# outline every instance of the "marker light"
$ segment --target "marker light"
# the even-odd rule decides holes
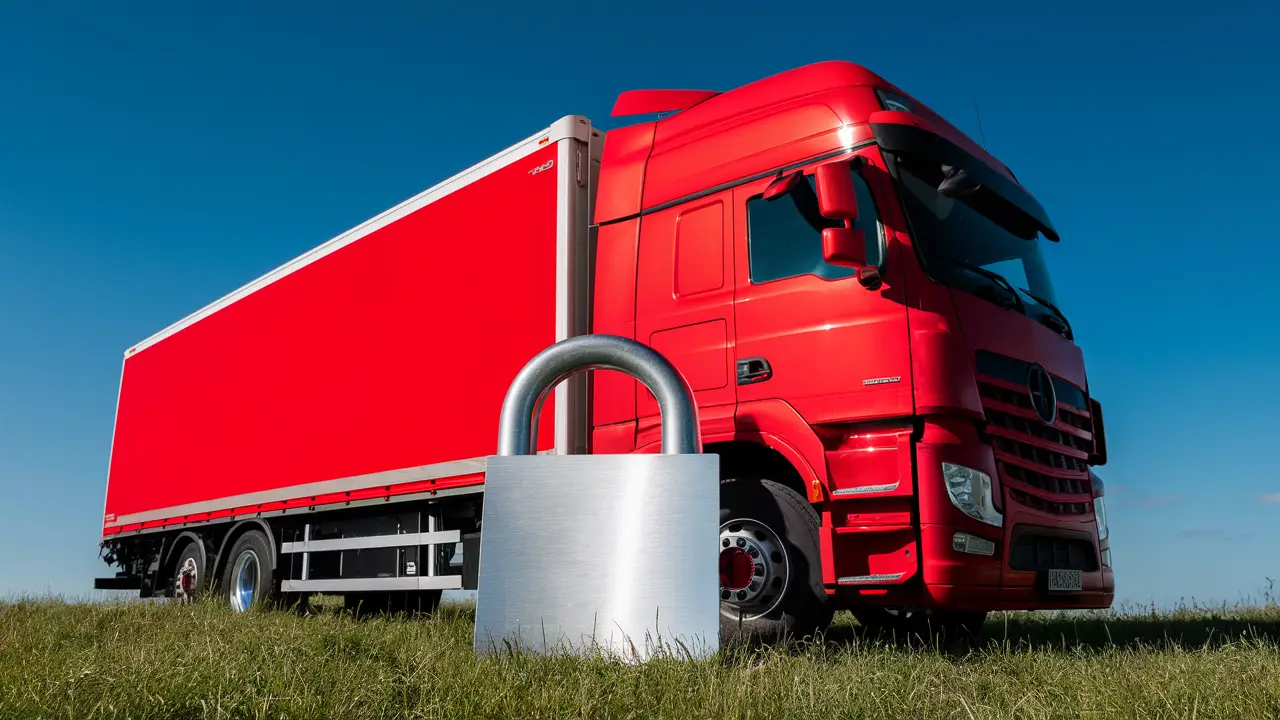
[[[995,551],[995,543],[989,540],[968,533],[958,532],[953,535],[953,549],[958,552],[975,555],[990,556],[994,555]]]
[[[1109,527],[1105,504],[1103,497],[1095,497],[1093,501],[1098,531],[1098,538],[1100,541],[1108,539],[1109,534]]]

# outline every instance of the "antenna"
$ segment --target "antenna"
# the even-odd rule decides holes
[[[976,98],[976,93],[973,97],[973,102],[979,130],[983,148],[985,150],[988,148],[985,140],[985,134],[982,127],[980,115]]]

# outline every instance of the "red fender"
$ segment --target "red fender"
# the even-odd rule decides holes
[[[734,415],[730,416],[720,408],[711,408],[701,411],[700,426],[704,445],[720,442],[739,441],[757,442],[780,453],[798,472],[806,488],[809,501],[816,503],[825,500],[828,477],[824,449],[818,437],[798,413],[787,403],[781,400],[763,400],[738,405]],[[660,425],[654,417],[653,424],[642,428],[639,434],[640,443],[634,452],[655,453],[660,449]]]

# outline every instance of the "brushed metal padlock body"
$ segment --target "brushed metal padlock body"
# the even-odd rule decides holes
[[[654,655],[706,657],[718,649],[719,613],[718,546],[719,528],[718,455],[650,455],[512,456],[488,458],[475,636],[476,652],[504,651],[508,644],[533,653],[600,651],[626,659],[648,659]]]
[[[529,653],[604,654],[639,662],[655,656],[704,658],[719,650],[719,456],[702,454],[697,411],[687,379],[659,352],[631,339],[607,335],[586,335],[562,341],[540,352],[517,374],[504,400],[499,424],[498,455],[487,458],[482,513],[474,652],[487,653],[514,647]],[[657,398],[663,423],[662,454],[608,455],[535,455],[533,421],[551,388],[575,373],[587,369],[621,370],[643,383]]]

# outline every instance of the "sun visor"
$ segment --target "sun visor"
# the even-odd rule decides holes
[[[1033,229],[1052,241],[1059,241],[1059,236],[1039,202],[1022,186],[994,169],[933,130],[929,123],[913,114],[895,111],[881,111],[871,115],[869,123],[878,145],[887,152],[909,159],[922,160],[938,166],[945,165],[961,168],[981,185],[982,189],[972,203],[981,203],[980,212],[1002,216],[999,220],[1019,235],[1033,237],[1035,233],[1027,232]]]

